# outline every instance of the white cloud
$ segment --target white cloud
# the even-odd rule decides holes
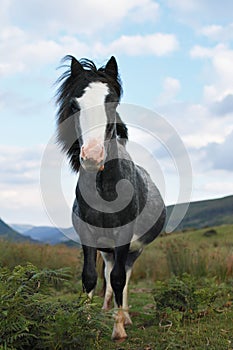
[[[127,18],[128,21],[142,21],[155,20],[158,16],[159,10],[159,6],[154,0],[130,0],[126,1],[122,0],[101,0],[97,2],[96,0],[81,1],[71,0],[64,1],[60,0],[49,0],[51,1],[35,0],[32,3],[27,0],[11,0],[11,5],[10,10],[13,15],[17,14],[17,20],[19,25],[23,24],[25,20],[32,31],[38,30],[42,33],[51,34],[65,32],[70,35],[81,34],[96,36],[98,32],[105,31],[111,31],[122,23]],[[141,12],[141,18],[139,15]]]
[[[195,45],[190,51],[190,56],[193,58],[212,58],[226,50],[227,50],[227,46],[224,44],[219,44],[213,47],[206,47],[198,45]]]
[[[208,159],[209,158],[211,162],[211,166],[216,169],[220,169],[229,171],[233,171],[233,164],[232,160],[233,148],[233,132],[231,132],[225,139],[223,142],[219,143],[211,143],[204,149],[206,154],[206,159]]]
[[[204,86],[203,90],[204,94],[204,98],[207,103],[212,103],[223,100],[227,95],[233,94],[233,88],[232,84],[233,78],[233,71],[232,67],[233,57],[233,50],[224,44],[219,44],[213,47],[194,46],[191,50],[189,55],[193,58],[197,58],[207,60],[208,64],[208,77],[205,77],[209,80]]]
[[[134,21],[138,23],[141,23],[146,21],[150,21],[150,20],[154,22],[158,19],[160,11],[160,7],[159,4],[153,1],[149,0],[145,0],[143,5],[143,1],[139,1],[140,5],[133,9],[130,14],[130,18]]]
[[[219,35],[221,35],[223,28],[222,26],[218,25],[208,25],[210,26],[206,26],[202,28],[201,27],[200,34],[204,34],[203,35],[213,39],[214,38],[219,37]]]
[[[161,56],[166,55],[178,49],[179,44],[177,38],[172,34],[156,33],[144,36],[140,35],[132,36],[122,36],[107,45],[97,40],[90,45],[80,40],[73,36],[63,36],[56,40],[44,40],[30,37],[30,35],[15,27],[9,27],[0,32],[0,48],[2,52],[0,66],[0,76],[7,76],[19,72],[34,70],[36,66],[46,65],[53,62],[58,62],[64,55],[78,53],[80,57],[105,57],[112,54],[123,54],[135,56],[152,54],[150,55]]]
[[[221,100],[214,103],[211,108],[212,111],[215,115],[224,116],[231,114],[233,114],[233,96],[232,94],[228,94],[222,99]]]
[[[134,55],[142,54],[141,50],[158,55],[163,55],[172,50],[171,46],[176,46],[176,40],[171,36],[159,33],[148,36],[124,36],[105,44],[105,38],[118,29],[125,19],[129,23],[142,23],[150,21],[154,22],[158,18],[160,10],[159,4],[152,0],[130,0],[126,1],[102,0],[98,2],[91,0],[85,2],[53,0],[49,1],[36,0],[32,2],[12,0],[4,0],[1,9],[5,19],[0,26],[0,76],[8,76],[20,72],[29,71],[37,65],[37,71],[43,65],[60,60],[64,55],[77,53],[79,57],[102,57],[112,53],[112,51]],[[137,50],[133,43],[135,39],[140,46]],[[124,43],[130,46],[124,48]],[[156,48],[153,44],[161,46]]]
[[[41,180],[40,176],[42,164],[42,155],[45,150],[45,146],[37,146],[29,148],[13,146],[9,147],[1,145],[0,148],[0,166],[1,170],[0,175],[0,216],[8,222],[23,222],[36,225],[51,224],[50,220],[47,214],[45,205],[42,201],[42,190],[40,182]],[[76,176],[72,176],[67,166],[65,171],[60,180],[62,189],[67,200],[61,203],[56,199],[56,194],[52,199],[55,207],[63,208],[67,201],[72,207],[72,204],[76,186],[67,182],[72,179],[74,185],[76,185]],[[71,207],[68,214],[62,219],[64,223],[67,219],[71,226]],[[56,146],[57,155],[59,151]],[[59,180],[59,173],[58,174],[58,182]]]
[[[220,118],[212,113],[208,106],[201,104],[195,104],[176,102],[162,106],[158,106],[158,112],[165,116],[173,125],[181,137],[184,142],[186,147],[190,149],[199,149],[202,147],[206,146],[210,143],[215,142],[219,143],[224,141],[227,136],[233,129],[233,121],[231,115],[224,118]]]
[[[43,207],[41,200],[40,187],[31,184],[18,186],[14,185],[4,185],[0,184],[0,190],[1,194],[0,199],[0,215],[3,220],[8,223],[17,222],[22,223],[26,223],[34,225],[46,225],[51,224]]]
[[[190,56],[193,58],[207,58],[212,57],[213,53],[213,50],[207,47],[204,47],[199,45],[195,45],[191,50],[190,52]]]
[[[18,147],[14,147],[0,146],[0,166],[1,170],[0,177],[0,183],[3,185],[15,185],[19,186],[22,184],[28,184],[37,183],[39,179],[40,160],[41,156],[42,148],[40,147],[32,150]]]
[[[208,197],[209,198],[210,198],[210,194],[216,198],[218,196],[227,196],[233,193],[233,184],[231,180],[232,176],[232,174],[228,173],[225,171],[216,171],[208,174],[208,175],[212,177],[213,181],[209,182],[211,181],[206,180],[205,184],[203,185],[202,190],[206,192]]]
[[[12,74],[23,71],[24,65],[19,58],[18,54],[18,50],[25,44],[26,38],[26,34],[20,29],[14,26],[10,26],[0,29],[0,50],[1,54],[0,63],[0,76]],[[17,51],[17,56],[16,54]]]
[[[180,103],[176,102],[169,105],[159,107],[158,109],[175,128],[183,141],[191,160],[193,175],[193,196],[192,200],[211,198],[215,198],[219,196],[229,195],[233,193],[232,180],[233,171],[231,159],[232,159],[232,150],[233,120],[232,116],[220,118],[212,113],[208,106],[201,104]]]
[[[166,55],[178,49],[179,45],[178,41],[175,35],[171,34],[157,33],[152,34],[148,35],[141,36],[143,35],[128,36],[124,35],[107,46],[106,48],[102,47],[102,49],[109,53],[111,52],[115,52],[119,54],[126,54],[131,56],[144,55],[148,55],[148,54],[157,56],[161,56]]]
[[[206,199],[217,198],[231,195],[233,192],[232,173],[224,170],[218,170],[212,169],[210,170],[200,171],[200,162],[195,171],[195,173],[193,178],[194,182],[193,192],[195,197],[194,196],[193,200],[202,200]]]
[[[0,146],[0,166],[1,170],[0,175],[0,214],[2,218],[8,222],[15,221],[38,224],[48,222],[44,210],[42,206],[39,183],[40,161],[42,150],[43,148],[39,146],[33,149],[29,149],[18,147],[14,147]]]
[[[225,26],[219,25],[210,25],[202,27],[199,31],[200,34],[214,41],[224,42],[233,40],[233,23],[231,23]]]
[[[164,79],[163,86],[163,90],[156,100],[159,105],[162,105],[170,103],[174,101],[181,88],[180,81],[177,79],[170,77],[168,77]]]
[[[49,64],[56,61],[57,63],[64,56],[72,52],[78,52],[82,55],[89,54],[91,49],[87,44],[78,40],[77,38],[68,36],[63,36],[57,39],[50,40],[34,37],[27,32],[15,27],[8,27],[1,31],[0,32],[0,49],[1,53],[0,64],[0,76],[5,76],[12,75],[19,72],[38,70],[39,66]]]
[[[199,10],[199,1],[197,0],[167,0],[167,5],[171,8],[176,10],[176,11],[178,10],[182,12],[192,12],[197,10],[198,8]]]
[[[180,15],[183,20],[186,20],[186,22],[193,23],[193,21],[198,22],[205,22],[211,19],[211,20],[215,19],[219,21],[220,19],[227,20],[227,19],[232,20],[233,5],[233,1],[226,1],[222,2],[218,0],[166,0],[167,6],[172,9],[175,13]]]
[[[1,0],[1,4],[0,19],[0,29],[3,28],[8,25],[9,21],[10,8],[11,4],[11,0]]]

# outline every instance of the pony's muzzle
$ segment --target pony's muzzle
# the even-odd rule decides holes
[[[93,172],[102,171],[104,170],[104,162],[102,162],[98,163],[92,159],[88,159],[84,160],[81,156],[80,158],[80,162],[83,169],[89,172]]]
[[[80,162],[83,168],[88,171],[101,171],[104,169],[104,165],[105,151],[104,146],[98,143],[96,143],[92,141],[92,142],[87,143],[87,145],[83,145],[81,148],[80,158]]]

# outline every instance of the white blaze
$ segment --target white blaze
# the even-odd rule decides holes
[[[80,124],[82,135],[84,145],[89,143],[90,140],[95,140],[102,144],[104,143],[105,132],[107,120],[107,117],[105,109],[105,97],[109,94],[109,90],[107,84],[99,82],[91,82],[86,88],[82,97],[76,99],[79,105],[80,109]]]

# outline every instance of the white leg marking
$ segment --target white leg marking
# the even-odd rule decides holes
[[[111,309],[110,308],[110,305],[113,293],[113,292],[110,280],[110,274],[112,270],[114,262],[112,254],[101,252],[101,254],[104,260],[105,264],[105,271],[104,271],[106,283],[106,288],[103,306],[102,309],[107,310]]]
[[[125,317],[124,324],[127,325],[131,325],[132,323],[132,321],[129,315],[128,296],[128,286],[132,271],[132,268],[131,268],[127,270],[126,275],[126,283],[123,292],[123,308]]]
[[[94,290],[95,292],[94,288],[92,291],[88,293],[89,300],[90,299],[92,299],[94,295]]]
[[[128,312],[129,309],[128,304],[128,285],[132,270],[132,268],[131,268],[127,270],[126,275],[126,283],[123,292],[123,303],[122,308],[118,309],[115,313],[115,318],[113,331],[112,335],[112,339],[114,340],[123,341],[126,337],[127,339],[127,334],[125,330],[124,326],[133,324],[132,323],[132,322]],[[114,301],[115,307],[117,310],[117,306],[114,297]]]

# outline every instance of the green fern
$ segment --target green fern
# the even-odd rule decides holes
[[[25,266],[16,266],[12,272],[5,268],[0,270],[0,350],[7,349],[27,350],[38,349],[81,349],[100,348],[99,343],[100,329],[105,329],[103,318],[96,310],[96,305],[87,303],[87,297],[81,294],[74,300],[70,299],[66,300],[62,294],[58,291],[69,283],[70,277],[69,269],[49,270],[47,269],[41,270],[29,263]]]

